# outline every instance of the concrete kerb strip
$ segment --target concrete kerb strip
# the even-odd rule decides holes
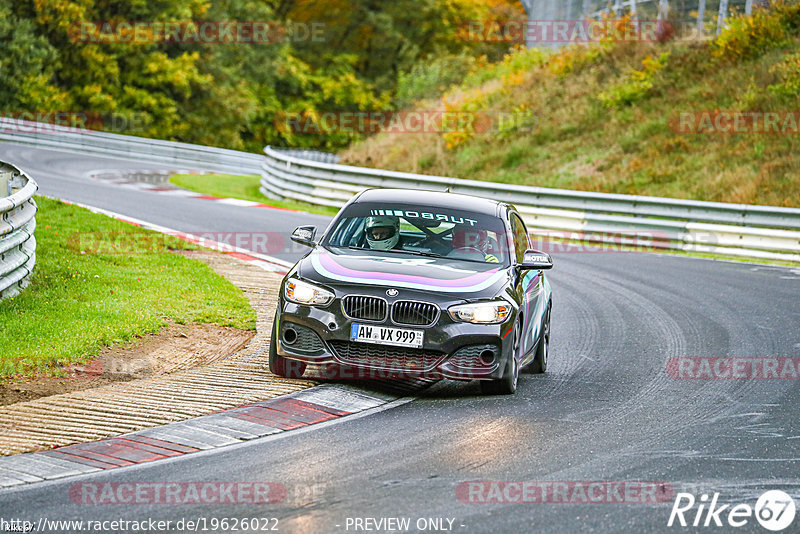
[[[63,447],[49,451],[22,454],[0,458],[0,487],[10,487],[139,464],[236,444],[263,437],[279,434],[375,409],[408,397],[364,390],[351,386],[335,384],[323,384],[310,389],[184,421],[147,429],[103,440]],[[419,382],[414,385],[419,390],[428,383]]]
[[[432,382],[421,380],[381,386],[374,390],[375,382],[358,385],[326,384],[198,417],[95,441],[68,445],[51,450],[0,457],[0,488],[10,487],[133,465],[216,448],[301,429],[372,410],[407,399],[411,400],[414,393],[428,386]],[[264,270],[280,274],[291,266],[288,262],[221,243],[209,244]],[[75,204],[129,223],[203,245],[209,243],[197,237],[95,207]]]
[[[246,404],[277,397],[316,385],[313,380],[287,380],[275,376],[267,370],[267,357],[276,300],[274,296],[278,289],[281,277],[258,263],[246,262],[228,255],[191,252],[190,256],[196,257],[240,287],[256,312],[257,333],[245,347],[206,364],[163,374],[50,396],[0,407],[0,455],[24,453],[98,440],[205,415]]]

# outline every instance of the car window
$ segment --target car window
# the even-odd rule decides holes
[[[364,233],[364,228],[365,218],[350,218],[337,225],[331,237],[331,241],[338,243],[342,246],[360,246],[361,241]]]
[[[513,236],[514,238],[515,258],[517,263],[521,264],[523,260],[525,251],[530,248],[530,243],[528,233],[523,221],[515,214],[512,214],[511,219]]]
[[[502,219],[496,216],[459,210],[443,209],[435,207],[362,203],[355,203],[348,207],[335,222],[323,243],[323,246],[375,250],[393,253],[401,252],[429,256],[437,256],[459,260],[484,263],[508,264],[508,255],[503,249],[504,224]]]

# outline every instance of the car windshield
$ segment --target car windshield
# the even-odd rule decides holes
[[[503,220],[496,216],[466,211],[415,205],[393,204],[353,203],[343,212],[327,236],[322,246],[381,251],[385,252],[428,256],[507,266],[509,262],[508,245],[504,240],[506,234]]]

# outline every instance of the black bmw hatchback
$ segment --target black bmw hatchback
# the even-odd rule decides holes
[[[536,374],[547,369],[552,301],[551,288],[543,270],[553,268],[548,254],[531,249],[528,233],[519,212],[509,204],[458,194],[410,190],[373,189],[360,193],[341,209],[321,238],[317,239],[315,227],[298,227],[291,239],[312,248],[287,274],[281,285],[269,356],[270,370],[278,376],[300,379],[309,365],[352,371],[338,375],[359,378],[417,378],[479,380],[484,393],[515,393],[521,368],[527,367]]]

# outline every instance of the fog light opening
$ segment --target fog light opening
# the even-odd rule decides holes
[[[495,351],[487,349],[481,352],[479,356],[481,363],[488,366],[493,364],[495,360]]]
[[[287,328],[283,334],[283,341],[288,345],[294,344],[297,340],[297,332],[292,328]]]
[[[329,330],[336,330],[337,326],[335,322],[330,322],[328,325]]]

